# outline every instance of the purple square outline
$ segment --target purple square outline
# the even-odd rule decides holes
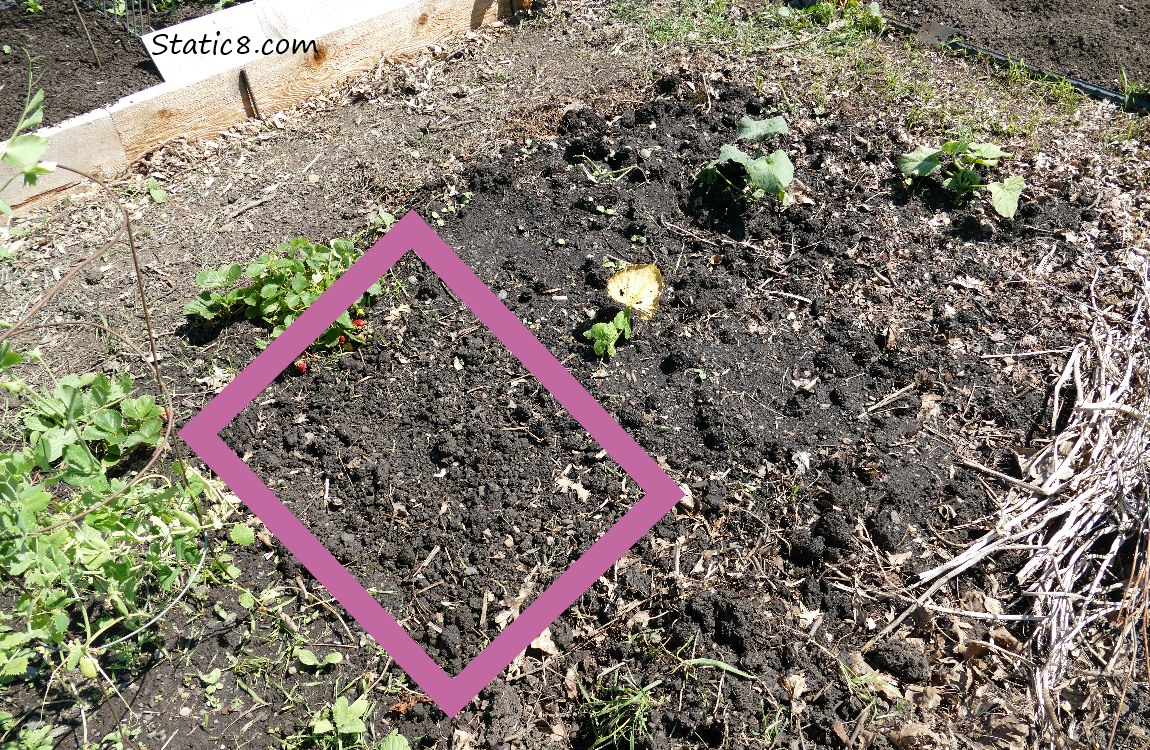
[[[685,495],[680,488],[418,214],[410,211],[179,431],[180,436],[203,461],[222,480],[449,717],[454,717],[667,513]],[[218,433],[233,419],[372,285],[412,249],[644,491],[645,495],[453,679],[408,634],[333,555],[223,441]]]

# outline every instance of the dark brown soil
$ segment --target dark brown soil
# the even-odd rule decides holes
[[[867,619],[881,622],[898,597],[858,598],[834,582],[862,556],[901,560],[900,578],[922,568],[923,537],[935,533],[955,545],[973,539],[993,504],[931,425],[940,420],[989,424],[1023,442],[1041,438],[1045,397],[1039,381],[1021,386],[974,352],[996,349],[987,332],[1002,324],[994,302],[962,284],[1003,282],[1002,271],[985,263],[979,243],[1024,244],[1081,226],[1081,207],[1060,200],[1024,205],[1015,223],[988,219],[978,205],[954,206],[940,193],[906,191],[893,176],[882,178],[897,224],[883,227],[846,194],[848,181],[819,175],[820,166],[851,155],[867,162],[898,150],[888,134],[843,111],[829,117],[820,131],[783,139],[779,146],[799,155],[798,178],[814,188],[814,203],[782,210],[695,185],[693,177],[735,130],[740,116],[778,112],[782,102],[725,87],[707,109],[676,75],[656,81],[657,99],[608,121],[608,114],[575,109],[562,118],[559,141],[526,145],[468,169],[457,191],[473,193],[467,204],[437,200],[447,185],[433,185],[413,207],[442,221],[441,233],[673,477],[692,488],[698,506],[666,517],[602,584],[590,591],[550,629],[558,653],[529,651],[545,668],[514,667],[458,718],[491,747],[503,747],[525,730],[523,711],[540,705],[571,730],[573,747],[590,748],[596,734],[586,715],[570,702],[575,683],[603,695],[597,676],[616,667],[624,685],[662,681],[646,747],[734,746],[764,733],[767,718],[791,710],[793,722],[784,734],[816,747],[838,747],[836,726],[851,725],[866,709],[867,697],[844,689],[840,665],[867,640]],[[410,263],[399,271],[412,312],[377,311],[375,345],[299,376],[286,375],[224,433],[229,442],[393,612],[443,667],[457,671],[485,644],[517,594],[532,598],[634,500],[595,446],[423,268]],[[600,363],[581,333],[613,311],[603,295],[605,257],[660,264],[668,277],[663,307],[612,360]],[[948,646],[937,622],[924,621],[913,639],[887,638],[866,656],[905,690],[950,684]],[[921,316],[898,324],[862,320],[858,301],[890,294],[888,283],[917,299]],[[422,706],[392,724],[427,747],[443,747],[456,725]],[[754,676],[754,680],[675,667],[686,656],[716,659]],[[941,210],[952,210],[949,236],[923,245],[912,233]],[[1065,337],[1038,313],[1011,322],[1054,347]],[[997,585],[1009,611],[1023,611],[1005,573],[1022,560],[1004,560]],[[815,612],[821,637],[797,637],[795,612]],[[919,709],[879,697],[877,710],[910,721]],[[808,692],[799,718],[786,685],[801,674]],[[984,444],[981,461],[1005,468],[1008,453]],[[590,182],[580,165],[630,172]],[[912,390],[880,410],[867,407],[909,384]],[[591,496],[559,491],[562,477],[579,482]],[[297,563],[281,556],[279,569],[290,580],[301,573]],[[892,232],[908,232],[897,252],[885,239]],[[707,583],[720,570],[726,584]]]
[[[0,11],[0,49],[6,44],[12,52],[0,56],[0,132],[9,133],[23,110],[29,67],[24,49],[34,58],[33,75],[39,77],[39,87],[46,89],[43,125],[51,125],[115,102],[124,96],[140,91],[163,80],[140,39],[131,35],[114,20],[94,11],[82,10],[83,18],[100,61],[98,66],[87,38],[70,3],[52,1],[43,3],[43,11],[28,14],[22,6]],[[183,3],[170,12],[153,14],[152,24],[156,29],[213,11],[211,3]]]
[[[1117,116],[1096,103],[1055,119],[1038,144],[1009,135],[1028,186],[1015,221],[999,220],[981,199],[957,206],[931,180],[909,191],[896,176],[894,158],[951,126],[905,132],[905,109],[843,74],[844,91],[818,99],[801,63],[774,55],[740,62],[674,53],[639,68],[638,80],[609,65],[631,61],[629,31],[606,24],[601,7],[565,7],[554,27],[532,25],[418,61],[314,106],[297,130],[254,123],[206,153],[175,143],[140,166],[135,197],[150,172],[164,173],[169,203],[144,206],[139,239],[180,420],[189,416],[255,354],[256,331],[242,323],[190,337],[179,312],[201,267],[249,259],[297,233],[318,240],[359,230],[374,210],[419,210],[637,440],[694,493],[695,506],[676,509],[550,628],[555,647],[533,647],[451,722],[418,694],[392,662],[273,539],[240,549],[220,530],[205,582],[160,624],[140,660],[115,669],[121,695],[88,712],[45,717],[71,728],[57,746],[80,747],[124,723],[140,748],[307,748],[310,721],[338,695],[372,701],[369,748],[395,727],[417,748],[589,750],[594,741],[591,700],[612,698],[611,686],[658,684],[636,748],[1024,747],[1031,726],[1023,658],[971,644],[1011,643],[987,621],[923,610],[861,657],[856,652],[907,603],[914,572],[946,559],[986,531],[1002,483],[958,464],[959,454],[1017,476],[1016,453],[1043,442],[1048,391],[1065,347],[1085,330],[1093,278],[1120,279],[1131,219],[1144,205],[1144,176],[1129,140],[1082,158],[1048,148],[1081,140],[1071,121]],[[526,604],[635,497],[594,445],[420,264],[407,259],[396,275],[407,289],[371,311],[372,345],[283,376],[225,432],[228,440],[446,668],[453,671],[480,649],[522,592]],[[696,187],[694,178],[746,115],[785,114],[793,133],[772,143],[790,154],[811,203],[785,208]],[[581,332],[615,310],[603,291],[604,257],[659,264],[668,280],[661,309],[613,359],[599,363]],[[1088,744],[1103,746],[1117,715],[1119,736],[1144,737],[1146,690],[1137,682],[1126,694],[1090,663],[1063,709]],[[105,309],[118,327],[141,329],[124,254],[80,277],[56,310],[71,317]],[[1007,615],[1030,611],[1012,576],[1028,553],[1010,553],[967,572],[933,604],[968,611],[991,596]],[[944,91],[956,80],[979,102],[1007,101],[1023,115],[1031,104],[950,57],[915,50],[935,68],[921,76]],[[516,114],[491,147],[467,139],[488,108]],[[337,667],[307,670],[292,657],[296,646],[345,657]],[[33,270],[8,282],[25,296],[52,276],[48,253]],[[44,686],[31,683],[10,695],[23,712],[44,702]],[[940,742],[889,739],[919,723],[932,727]],[[236,218],[234,210],[283,181],[274,197]],[[1131,295],[1116,292],[1104,302],[1125,315]],[[219,574],[228,556],[242,573],[233,585]],[[1027,624],[1010,622],[1009,638],[1028,641]],[[507,99],[485,98],[498,80],[509,86]],[[717,659],[751,678],[696,661]],[[248,610],[237,599],[242,590],[259,600]],[[213,690],[198,676],[223,671]]]
[[[1120,78],[1123,68],[1129,81],[1140,84],[1142,92],[1150,90],[1150,0],[1131,0],[1119,3],[1102,0],[1058,0],[1054,2],[1024,2],[1020,0],[890,0],[882,4],[883,11],[900,20],[919,26],[937,22],[958,30],[964,39],[1041,68],[1065,75],[1071,75],[1108,88],[1120,90]]]

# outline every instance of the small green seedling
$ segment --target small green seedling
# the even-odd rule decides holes
[[[151,198],[155,203],[160,204],[164,203],[168,200],[168,196],[166,192],[159,184],[155,178],[149,178],[146,184],[146,187]]]
[[[632,332],[630,308],[619,312],[612,321],[594,324],[591,329],[583,334],[585,338],[592,340],[596,356],[613,356],[617,353],[615,345],[620,337],[630,340]]]
[[[944,177],[942,185],[956,194],[959,200],[965,200],[980,190],[988,191],[995,212],[1006,218],[1012,218],[1016,213],[1021,193],[1025,186],[1024,178],[1017,176],[1011,176],[1000,182],[985,183],[975,167],[997,167],[1000,159],[1013,157],[993,143],[976,143],[965,140],[948,141],[940,148],[920,145],[911,152],[901,155],[898,159],[897,165],[908,185],[916,178],[926,177],[941,169]]]
[[[785,190],[794,178],[794,166],[783,150],[776,150],[768,155],[751,156],[733,144],[724,144],[720,149],[719,156],[699,173],[697,180],[704,185],[722,181],[734,190],[755,200],[760,199],[769,194],[775,196],[786,205],[791,202]],[[736,140],[753,142],[760,152],[766,140],[776,135],[784,135],[790,132],[782,116],[759,121],[749,117],[742,117]],[[742,167],[743,176],[741,185],[731,179],[724,167],[733,163]]]
[[[345,738],[359,737],[366,733],[367,729],[364,719],[370,708],[368,701],[363,696],[350,704],[345,696],[339,696],[328,710],[321,711],[313,720],[311,726],[312,732],[317,735],[334,735],[341,747]]]
[[[393,729],[389,735],[384,739],[382,744],[378,750],[410,750],[410,745],[406,738],[397,731]]]
[[[296,649],[295,655],[300,664],[306,667],[317,669],[321,669],[341,663],[343,658],[339,652],[333,652],[327,655],[321,660],[310,650],[302,647]]]

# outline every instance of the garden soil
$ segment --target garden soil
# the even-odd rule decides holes
[[[1123,75],[1144,94],[1150,89],[1150,0],[1134,0],[1118,3],[1101,0],[1042,2],[1021,2],[1017,0],[890,0],[881,4],[883,10],[899,20],[920,27],[937,23],[956,29],[965,40],[1054,73],[1078,77],[1100,86],[1121,91]]]
[[[511,742],[534,721],[589,748],[595,729],[558,708],[612,672],[608,683],[638,687],[659,681],[648,747],[749,742],[781,707],[814,747],[837,747],[840,727],[855,725],[871,699],[840,684],[842,663],[869,664],[902,692],[977,690],[961,642],[989,638],[986,626],[962,633],[951,618],[925,616],[910,631],[857,653],[888,608],[905,605],[888,586],[930,566],[937,546],[960,546],[980,536],[995,508],[975,471],[965,467],[943,432],[992,423],[1003,440],[977,446],[971,458],[1008,471],[1014,455],[1046,437],[1046,372],[1028,367],[1005,368],[985,355],[1069,344],[1057,312],[1024,304],[1027,294],[988,248],[1026,246],[1082,228],[1084,206],[1063,200],[1025,203],[1016,222],[997,221],[978,204],[954,207],[936,190],[908,190],[895,177],[871,174],[895,207],[879,214],[847,196],[851,181],[819,175],[820,168],[850,159],[867,165],[898,149],[890,134],[845,111],[833,114],[815,134],[785,137],[776,145],[801,159],[797,175],[813,200],[781,210],[774,201],[747,202],[722,187],[701,188],[692,177],[736,131],[740,117],[777,113],[782,102],[727,85],[702,101],[679,75],[658,78],[651,102],[619,113],[572,108],[558,122],[559,139],[528,145],[467,168],[458,186],[433,185],[415,205],[482,278],[694,498],[670,514],[496,683],[465,713],[491,747]],[[288,373],[224,432],[225,438],[447,670],[456,671],[636,500],[634,488],[583,432],[421,264],[409,261],[396,271],[394,301],[368,314],[375,343],[334,363]],[[658,263],[667,280],[662,306],[610,360],[596,358],[583,333],[617,311],[602,291],[612,262]],[[958,600],[1002,599],[1011,610],[1024,604],[1008,573],[1026,558],[1016,555],[957,586]],[[449,728],[430,709],[394,725],[432,747],[447,741]],[[864,558],[884,572],[865,598],[847,584]],[[1074,253],[1051,247],[1054,273],[1077,276]],[[947,208],[947,227],[927,239],[922,228]],[[685,665],[688,658],[716,659],[739,672]],[[290,580],[301,571],[286,555],[280,569]],[[885,714],[897,705],[879,694],[876,711]],[[911,703],[899,721],[926,718]]]
[[[230,562],[243,572],[233,585],[204,586],[163,621],[116,697],[74,723],[73,740],[134,722],[140,747],[308,747],[301,735],[336,694],[371,699],[376,739],[397,728],[416,748],[591,748],[608,729],[595,708],[646,695],[635,747],[943,747],[954,734],[1002,750],[1034,743],[1022,658],[1028,624],[954,615],[1028,612],[1013,576],[1026,554],[1012,551],[970,571],[888,637],[873,637],[911,602],[914,573],[944,561],[989,529],[1004,485],[982,468],[1017,477],[1019,458],[1048,438],[1050,387],[1069,347],[1088,327],[1086,295],[1125,315],[1132,288],[1122,270],[1141,175],[1130,141],[1098,156],[1068,124],[1049,125],[1062,158],[1021,150],[1008,167],[1028,177],[1017,218],[1001,220],[981,199],[958,204],[934,182],[906,187],[892,161],[927,136],[904,127],[902,100],[862,108],[858,90],[804,98],[806,68],[785,55],[735,63],[718,56],[646,52],[633,30],[605,23],[606,9],[590,3],[537,25],[443,49],[291,116],[286,127],[251,124],[202,148],[177,142],[151,155],[122,188],[140,218],[146,284],[181,420],[190,416],[256,355],[264,332],[242,321],[209,329],[178,314],[200,268],[249,259],[298,233],[320,240],[361,230],[378,209],[418,211],[689,495],[454,720],[447,720],[254,518],[258,543],[211,559],[213,581]],[[420,261],[408,255],[387,280],[391,294],[366,312],[369,345],[287,370],[222,433],[228,442],[444,668],[454,673],[637,500],[637,489]],[[771,141],[795,162],[794,205],[749,200],[694,178],[736,134],[740,117],[786,116],[792,132]],[[604,293],[605,280],[622,263],[657,263],[667,280],[659,310],[610,358],[596,357],[584,333],[619,310]],[[1136,684],[1121,698],[1105,680],[1078,676],[1067,709],[1099,746],[1117,717],[1119,737],[1148,731],[1146,692]],[[132,286],[124,254],[86,271],[51,313],[80,316]],[[970,73],[961,61],[925,52],[939,85],[958,101]],[[50,282],[54,245],[9,282],[25,296]],[[451,128],[463,121],[491,128],[493,112],[514,114],[492,149]],[[1091,102],[1074,113],[1084,127],[1106,128],[1115,111]],[[151,206],[140,188],[150,172],[163,174],[170,202]],[[344,657],[337,667],[310,668],[292,656],[299,647]],[[615,49],[643,50],[645,68],[625,69]],[[113,325],[140,326],[128,292]],[[977,83],[1005,98],[1006,85]],[[1010,114],[1033,107],[1020,95]],[[218,688],[203,677],[220,667]]]

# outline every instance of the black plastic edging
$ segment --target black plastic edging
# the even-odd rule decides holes
[[[1035,67],[992,50],[961,40],[957,30],[935,23],[921,28],[895,20],[886,20],[886,26],[917,39],[922,43],[974,57],[985,58],[1003,68],[1014,66],[1022,68],[1031,78],[1052,82],[1066,81],[1075,89],[1093,98],[1111,101],[1128,111],[1144,114],[1150,113],[1150,98],[1123,94],[1118,91],[1097,85],[1073,76],[1065,75]]]

